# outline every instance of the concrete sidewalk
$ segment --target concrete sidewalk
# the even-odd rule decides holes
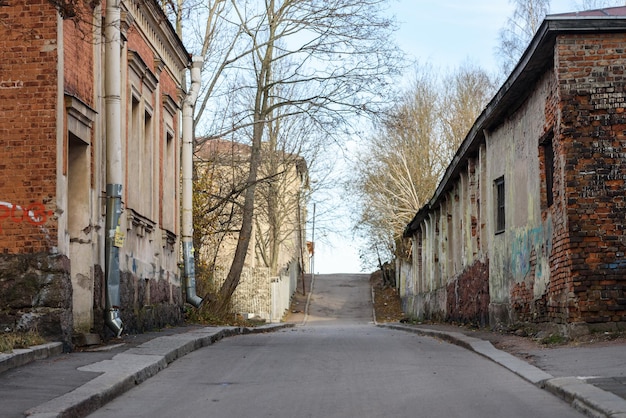
[[[41,418],[64,417],[83,417],[96,410],[111,400],[164,369],[171,362],[197,349],[210,345],[223,338],[243,334],[270,332],[293,326],[293,324],[272,324],[252,328],[238,327],[207,327],[191,326],[168,329],[158,332],[125,336],[115,343],[92,350],[61,354],[58,343],[47,344],[27,350],[16,350],[13,354],[0,356],[0,389],[0,415],[4,418],[32,417]]]
[[[537,365],[533,365],[519,357],[496,348],[488,341],[471,336],[471,331],[449,325],[427,326],[387,323],[378,326],[415,333],[440,339],[460,346],[477,353],[501,365],[537,386],[547,390],[569,403],[578,410],[591,417],[613,417],[626,418],[626,343],[605,346],[585,347],[566,347],[542,350],[524,349],[524,357],[534,359]]]

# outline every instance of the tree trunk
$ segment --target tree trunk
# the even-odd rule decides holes
[[[251,149],[249,173],[247,181],[248,186],[245,193],[245,198],[243,207],[242,224],[232,264],[225,281],[219,292],[219,297],[216,303],[217,312],[226,312],[230,300],[239,283],[252,235],[254,216],[255,197],[257,174],[261,159],[261,146],[264,122],[258,121],[255,125],[253,133],[253,140]]]
[[[271,84],[273,49],[275,38],[275,26],[271,23],[268,37],[269,41],[260,63],[259,72],[257,79],[256,94],[254,106],[254,121],[251,150],[249,172],[243,208],[242,223],[233,261],[225,281],[220,290],[216,303],[218,313],[226,313],[231,298],[239,283],[251,239],[254,222],[254,212],[257,175],[261,162],[261,152],[263,135],[267,121],[269,89]],[[270,0],[266,6],[268,14],[274,12],[274,0]]]

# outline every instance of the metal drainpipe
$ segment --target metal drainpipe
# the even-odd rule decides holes
[[[121,71],[120,0],[107,0],[106,4],[105,27],[105,102],[106,146],[106,212],[105,229],[106,233],[105,242],[105,276],[106,282],[105,323],[118,338],[122,334],[123,325],[120,315],[120,286],[119,249],[116,245],[115,238],[121,212],[122,174],[121,131]]]
[[[193,57],[191,69],[191,84],[190,89],[183,103],[182,116],[182,235],[184,270],[184,274],[186,283],[186,301],[195,307],[199,307],[203,300],[196,294],[195,265],[193,242],[193,228],[192,199],[193,187],[192,183],[193,169],[193,106],[195,105],[200,87],[201,73],[200,73],[203,62],[201,57]]]

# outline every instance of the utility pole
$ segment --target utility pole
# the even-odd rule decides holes
[[[312,245],[311,266],[311,282],[313,281],[314,275],[314,268],[315,246],[315,223],[316,205],[317,204],[313,203],[313,208],[312,229],[312,236],[311,234]]]

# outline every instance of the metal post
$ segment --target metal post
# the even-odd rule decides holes
[[[315,221],[316,209],[316,205],[317,204],[313,203],[313,209],[312,230],[312,246],[311,267],[311,282],[313,281],[314,275],[314,268],[315,246]]]

